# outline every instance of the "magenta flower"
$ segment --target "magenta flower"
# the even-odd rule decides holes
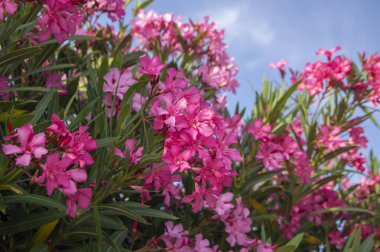
[[[88,152],[92,151],[97,149],[97,145],[95,140],[90,136],[90,133],[86,132],[88,128],[87,126],[81,126],[78,131],[71,134],[70,140],[67,144],[67,148],[64,155],[70,158],[73,162],[75,164],[79,165],[80,168],[94,164],[94,160]]]
[[[138,164],[141,158],[144,147],[139,147],[136,151],[137,140],[135,139],[127,139],[125,143],[125,150],[123,153],[120,149],[116,148],[114,150],[114,154],[122,158],[126,158],[126,156],[128,157],[129,161],[133,163],[134,164]]]
[[[151,78],[157,78],[160,74],[161,70],[167,65],[161,63],[161,61],[159,57],[158,56],[154,56],[152,59],[148,58],[150,57],[146,55],[140,58],[139,74],[145,74]]]
[[[1,0],[0,3],[0,21],[3,21],[5,18],[5,12],[12,16],[17,11],[18,5],[14,1],[10,0]]]
[[[38,26],[39,32],[35,37],[40,41],[45,41],[50,39],[53,34],[58,43],[62,44],[63,42],[67,40],[70,35],[75,35],[77,25],[79,25],[82,21],[82,14],[78,11],[78,7],[70,1],[46,0],[43,5],[44,9],[42,17],[38,19],[39,23]]]
[[[209,240],[205,239],[203,239],[202,234],[196,234],[195,237],[195,242],[193,251],[202,252],[213,252],[214,250],[209,247],[210,245],[210,244]]]
[[[47,128],[48,131],[58,135],[62,137],[66,137],[69,136],[70,132],[67,128],[67,127],[63,120],[60,119],[57,114],[52,114],[51,121],[52,119],[52,125]]]
[[[16,165],[27,166],[29,165],[33,155],[36,159],[40,159],[44,155],[48,153],[48,151],[45,147],[46,139],[44,133],[34,134],[33,128],[31,124],[26,124],[17,129],[17,138],[20,146],[13,145],[9,144],[2,144],[2,148],[5,155],[20,154],[16,158]]]
[[[277,69],[280,73],[281,77],[283,78],[285,77],[285,73],[284,66],[285,68],[288,64],[288,62],[286,60],[283,59],[279,60],[279,61],[275,63],[271,63],[269,64],[269,68],[273,69]]]
[[[77,190],[75,194],[66,199],[67,210],[67,214],[71,217],[73,218],[76,216],[77,208],[77,204],[78,202],[78,207],[82,209],[86,209],[90,205],[92,196],[92,189],[90,188],[81,188]]]
[[[7,83],[7,79],[9,78],[5,77],[0,77],[0,90],[6,89],[10,88],[9,87]],[[5,101],[9,101],[10,95],[11,94],[8,90],[8,92],[0,92],[0,100]]]
[[[62,76],[57,73],[47,72],[45,73],[46,79],[45,86],[48,88],[54,88],[62,92],[58,93],[61,95],[67,95],[66,88],[64,84],[62,82]]]
[[[72,175],[66,172],[66,169],[72,164],[72,160],[68,158],[64,158],[60,159],[60,155],[57,153],[47,155],[45,165],[42,165],[42,174],[34,181],[38,184],[42,184],[45,183],[47,193],[50,197],[52,195],[54,190],[57,188],[63,189],[69,192],[75,193],[77,189],[76,188],[75,182],[83,182],[87,180],[87,174],[83,175],[77,174],[79,175]],[[83,170],[85,174],[87,172]],[[82,177],[85,176],[85,179]]]
[[[272,131],[272,126],[269,124],[264,124],[264,123],[263,119],[259,118],[253,122],[253,124],[248,125],[247,129],[249,133],[253,136],[255,140],[264,139],[270,139],[274,136],[269,133]]]

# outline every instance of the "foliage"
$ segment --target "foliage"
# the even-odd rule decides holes
[[[0,6],[0,129],[2,148],[0,155],[0,247],[6,251],[243,251],[374,251],[380,247],[379,217],[379,161],[371,154],[367,161],[364,157],[367,142],[362,125],[368,121],[378,124],[373,117],[379,102],[380,89],[380,56],[373,54],[368,57],[360,55],[360,67],[342,55],[336,55],[340,48],[320,49],[316,54],[327,59],[306,64],[301,73],[287,67],[286,61],[270,64],[271,68],[279,70],[283,83],[280,87],[264,80],[261,92],[256,92],[252,114],[237,106],[233,113],[226,108],[226,91],[234,92],[239,85],[236,77],[238,69],[227,53],[223,31],[207,18],[200,22],[182,20],[171,14],[162,15],[144,10],[152,1],[136,2],[113,0],[76,1],[64,0],[24,1],[2,0]],[[101,26],[98,21],[105,17],[118,25]],[[351,183],[355,173],[364,177],[360,183]]]

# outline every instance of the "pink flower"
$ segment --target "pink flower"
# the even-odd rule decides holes
[[[333,151],[337,149],[345,146],[344,139],[338,135],[342,132],[341,131],[340,127],[336,126],[335,126],[331,128],[327,125],[323,125],[320,127],[320,131],[317,136],[317,142],[318,146],[322,146],[326,147],[328,151]]]
[[[46,180],[46,184],[45,184],[48,196],[51,196],[53,192],[58,187],[64,194],[69,196],[75,194],[77,190],[76,183],[79,182],[83,182],[87,181],[87,172],[83,169],[77,169],[66,171],[68,167],[72,164],[72,160],[64,156],[61,161],[59,153],[54,153],[47,156],[45,164],[42,167],[43,173],[34,181],[38,184],[43,184]]]
[[[193,251],[200,252],[212,252],[215,251],[208,246],[210,246],[210,242],[206,239],[203,239],[202,234],[196,234],[195,237],[195,242]]]
[[[270,169],[277,170],[281,168],[281,165],[284,159],[281,146],[271,142],[266,143],[261,141],[259,150],[256,155],[256,158],[264,160],[263,161],[263,163],[266,168]]]
[[[78,164],[82,168],[85,166],[93,165],[94,161],[93,157],[87,152],[92,151],[97,149],[97,145],[96,142],[90,135],[87,131],[88,127],[86,126],[80,126],[79,131],[75,132],[70,135],[70,139],[66,146],[67,146],[64,155],[68,157],[72,160],[74,164]]]
[[[107,13],[108,17],[109,18],[114,22],[120,19],[125,15],[124,6],[125,5],[124,1],[120,0],[90,0],[85,3],[82,7],[84,11],[86,11],[90,14],[94,14],[94,12],[100,12]]]
[[[90,205],[92,196],[92,189],[90,188],[79,188],[76,193],[68,198],[67,198],[66,202],[67,208],[67,213],[70,217],[74,218],[76,216],[77,208],[77,204],[78,202],[78,207],[82,209],[86,209]]]
[[[142,154],[144,147],[140,147],[134,152],[132,152],[136,149],[137,141],[136,139],[127,139],[125,143],[125,150],[123,153],[120,149],[116,148],[114,150],[114,154],[122,158],[128,157],[130,162],[131,162],[134,164],[138,164],[142,155]]]
[[[188,231],[184,231],[182,224],[174,225],[173,221],[169,221],[165,223],[165,232],[161,237],[164,242],[169,249],[179,249],[185,246],[189,243],[188,235]]]
[[[157,78],[160,74],[161,70],[166,66],[165,64],[161,64],[161,61],[159,57],[158,56],[154,56],[152,59],[148,58],[150,57],[146,55],[140,58],[139,74],[145,74],[151,78]]]
[[[6,77],[0,77],[0,91],[4,89],[8,89],[9,87],[7,83],[8,78]],[[10,95],[11,94],[8,90],[8,92],[0,92],[0,100],[5,101],[9,101]]]
[[[5,12],[12,16],[17,11],[18,5],[14,1],[10,0],[1,0],[0,3],[0,21],[3,21],[5,18]]]
[[[52,125],[47,128],[47,130],[53,133],[63,137],[69,136],[70,132],[67,128],[67,127],[63,120],[60,119],[57,114],[52,114],[51,121],[52,119]]]
[[[273,138],[273,134],[272,136],[270,133],[272,129],[272,126],[268,124],[264,124],[263,119],[259,118],[253,122],[253,124],[248,125],[247,129],[249,133],[253,136],[255,140],[264,139],[269,139]]]
[[[284,67],[288,65],[288,62],[285,60],[282,59],[280,60],[279,61],[275,63],[271,63],[270,62],[269,67],[273,69],[277,69],[280,73],[282,78],[284,78],[285,74],[285,72]]]
[[[168,166],[169,170],[173,173],[178,170],[182,173],[186,170],[190,170],[191,168],[190,163],[189,165],[188,161],[192,156],[192,152],[188,150],[185,150],[181,152],[182,148],[180,145],[176,144],[172,144],[169,146],[170,145],[165,145],[164,152],[162,158],[162,159]]]
[[[335,245],[337,248],[342,249],[344,244],[345,244],[346,238],[346,237],[342,232],[338,230],[333,230],[335,231],[330,231],[328,235],[329,240],[331,244]]]
[[[47,76],[46,79],[45,86],[48,88],[54,88],[58,90],[62,91],[64,92],[59,94],[67,95],[66,94],[66,88],[62,82],[62,80],[61,76],[57,73],[46,72],[45,75]]]
[[[119,69],[117,68],[112,68],[104,77],[105,82],[103,86],[103,92],[108,93],[109,93],[114,96],[116,95],[118,99],[122,101],[125,93],[126,93],[130,86],[131,87],[136,82],[133,78],[131,72],[126,72],[120,73]]]
[[[39,33],[35,37],[40,41],[45,41],[51,38],[52,34],[54,36],[58,43],[62,44],[66,40],[68,39],[69,35],[75,35],[76,31],[76,27],[82,22],[82,15],[77,6],[70,1],[46,0],[43,6],[43,12],[42,16],[38,20],[39,23],[37,27],[39,29]]]
[[[44,155],[48,153],[48,149],[45,149],[46,138],[44,133],[34,134],[33,128],[31,124],[26,124],[17,129],[17,138],[20,146],[5,144],[2,145],[2,148],[5,155],[18,154],[22,154],[21,156],[17,156],[16,161],[16,165],[27,166],[29,165],[32,158],[32,153],[35,158],[40,159]]]
[[[234,205],[229,202],[231,202],[233,198],[233,194],[229,192],[228,192],[219,196],[219,197],[216,202],[216,207],[215,205],[214,211],[220,216],[224,216],[230,213],[231,211],[234,207]]]
[[[332,55],[336,52],[342,49],[341,48],[340,46],[336,46],[336,47],[329,50],[323,49],[319,49],[316,54],[318,55],[316,56],[326,56],[329,62],[330,60],[331,62]]]

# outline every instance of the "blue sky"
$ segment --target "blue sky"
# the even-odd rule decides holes
[[[269,69],[267,64],[283,59],[287,60],[291,66],[297,69],[302,69],[305,64],[316,59],[315,52],[320,48],[331,48],[337,45],[342,45],[342,53],[357,60],[357,53],[365,51],[369,53],[378,52],[380,44],[380,29],[378,25],[380,5],[380,1],[372,0],[355,1],[351,0],[327,0],[323,1],[315,0],[302,1],[298,0],[270,0],[264,1],[252,0],[157,0],[148,8],[153,8],[156,12],[163,13],[170,12],[188,18],[200,20],[207,15],[222,28],[226,29],[226,41],[229,46],[229,53],[235,60],[240,69],[238,77],[241,83],[236,95],[228,95],[229,108],[234,106],[238,100],[242,105],[248,108],[252,107],[254,96],[254,90],[260,90],[264,76],[270,80],[279,80],[279,74],[275,71]],[[371,136],[369,146],[374,149],[376,153],[380,154],[380,141],[376,137],[380,131],[368,123],[365,128],[367,136]]]

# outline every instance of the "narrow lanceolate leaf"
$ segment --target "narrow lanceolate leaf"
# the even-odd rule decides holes
[[[55,220],[59,219],[64,216],[66,215],[66,213],[62,211],[44,211],[46,212],[41,212],[36,214],[32,214],[9,221],[5,222],[0,225],[0,234],[11,234],[20,232],[36,228]]]
[[[40,227],[36,234],[33,236],[32,241],[32,245],[33,247],[39,244],[43,244],[48,238],[52,232],[55,228],[58,222],[58,220],[55,220],[51,222]]]
[[[338,212],[356,212],[365,213],[374,216],[374,212],[370,211],[370,210],[354,207],[334,207],[330,208],[321,210],[314,211],[310,213],[309,214],[309,215],[313,215],[321,213]]]
[[[24,48],[16,50],[15,50],[0,57],[0,68],[3,67],[8,66],[8,65],[16,62],[20,62],[25,59],[28,58],[32,57],[38,54],[42,51],[41,48],[37,47],[32,47],[28,48]]]
[[[135,220],[144,224],[148,224],[148,222],[137,213],[134,211],[124,207],[114,204],[109,204],[107,205],[103,205],[99,206],[99,211],[104,214],[107,215],[119,215],[124,216],[133,220]]]
[[[97,205],[95,205],[94,208],[94,218],[96,231],[98,246],[98,251],[101,252],[103,247],[103,238],[101,224],[100,220],[100,216]]]
[[[296,236],[285,245],[281,247],[274,251],[277,252],[292,252],[296,251],[296,250],[299,246],[302,241],[304,234],[302,233]]]
[[[105,147],[113,143],[119,139],[119,137],[111,137],[107,138],[104,138],[96,140],[97,146],[97,148],[100,148]]]
[[[35,114],[35,115],[31,122],[33,125],[37,123],[41,118],[44,114],[45,111],[51,102],[53,97],[54,97],[54,91],[52,90],[50,90],[42,99],[36,107],[35,111],[32,113]]]
[[[173,220],[177,220],[178,218],[170,214],[160,210],[149,208],[141,207],[139,208],[131,208],[134,212],[142,216],[156,218]]]
[[[79,126],[80,122],[84,120],[86,116],[90,113],[95,106],[97,101],[98,100],[93,100],[85,106],[77,116],[69,125],[69,129],[74,129],[78,124]]]
[[[61,210],[65,210],[66,206],[60,202],[52,198],[46,197],[41,195],[33,194],[29,194],[25,195],[15,195],[2,197],[7,204],[22,203],[27,203],[46,207],[51,208],[55,208]]]

